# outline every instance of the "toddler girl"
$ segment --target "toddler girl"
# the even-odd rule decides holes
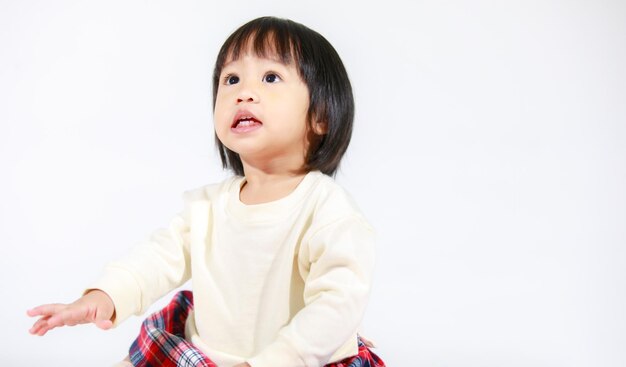
[[[107,265],[101,278],[89,287],[82,297],[71,304],[43,305],[28,311],[30,316],[41,316],[29,332],[42,336],[54,327],[92,322],[104,330],[116,326],[132,314],[141,314],[156,300],[191,278],[194,290],[179,292],[165,309],[147,318],[128,355],[134,366],[324,366],[385,366],[369,348],[371,344],[357,335],[369,295],[374,261],[374,233],[346,192],[332,180],[351,137],[354,105],[350,82],[339,56],[327,40],[313,30],[289,20],[265,17],[244,24],[227,39],[218,55],[213,76],[213,100],[216,141],[223,166],[236,174],[223,182],[185,191],[183,210],[173,218],[168,229],[157,230],[125,258]]]

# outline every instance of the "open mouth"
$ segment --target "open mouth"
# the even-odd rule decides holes
[[[241,131],[245,131],[261,126],[262,122],[258,119],[251,113],[248,111],[242,110],[237,112],[235,116],[231,125],[231,129]]]
[[[259,125],[263,124],[259,121],[259,120],[253,117],[242,117],[242,118],[235,120],[231,126],[232,128],[247,127],[253,126],[258,124]]]

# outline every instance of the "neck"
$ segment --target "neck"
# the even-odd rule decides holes
[[[259,204],[278,200],[288,195],[295,190],[295,189],[305,176],[307,172],[302,169],[298,170],[268,170],[244,164],[245,182],[240,192],[240,200],[245,204]]]

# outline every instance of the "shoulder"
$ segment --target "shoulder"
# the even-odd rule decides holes
[[[339,184],[332,178],[319,172],[320,177],[318,179],[315,191],[316,191],[315,199],[314,220],[320,226],[324,226],[333,223],[341,222],[345,220],[349,220],[358,222],[367,227],[371,227],[355,201],[348,191]]]
[[[299,251],[299,260],[306,268],[311,263],[317,262],[323,257],[337,261],[357,262],[366,265],[369,270],[373,263],[376,235],[375,231],[363,214],[350,194],[329,176],[319,177],[316,183],[314,209],[311,216],[311,224],[306,233],[302,238],[302,245]]]

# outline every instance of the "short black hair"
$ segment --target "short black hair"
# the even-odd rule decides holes
[[[213,110],[216,101],[221,73],[224,65],[228,61],[237,59],[249,47],[259,57],[277,57],[285,64],[296,63],[299,74],[308,87],[310,99],[307,120],[309,127],[315,122],[324,122],[326,132],[316,143],[312,144],[305,159],[305,171],[318,170],[328,175],[334,175],[351,139],[354,116],[354,100],[351,86],[345,67],[333,46],[319,33],[299,23],[290,20],[273,17],[260,17],[245,24],[233,32],[222,46],[218,54],[213,74]],[[226,148],[215,134],[216,141],[223,167],[232,169],[236,175],[244,176],[242,161],[238,154]]]

